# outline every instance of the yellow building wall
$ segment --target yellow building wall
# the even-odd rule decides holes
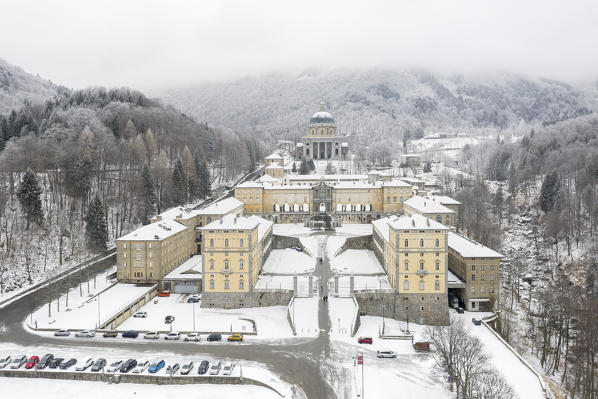
[[[383,204],[382,211],[386,213],[401,213],[403,210],[403,202],[410,198],[413,195],[411,187],[384,187],[382,190],[382,200]]]
[[[282,207],[285,203],[290,205],[297,204],[301,205],[308,204],[311,206],[312,201],[311,196],[312,190],[308,187],[303,188],[285,189],[264,189],[263,208],[265,213],[274,212],[274,204],[278,204]]]
[[[244,212],[248,214],[264,213],[263,200],[263,188],[235,188],[235,192],[234,194],[236,199],[244,203]]]
[[[381,191],[379,188],[346,188],[334,188],[333,193],[333,207],[335,211],[337,204],[348,205],[354,205],[359,204],[364,205],[371,204],[371,212],[378,212],[382,210]]]

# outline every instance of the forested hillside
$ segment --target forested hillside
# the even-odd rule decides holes
[[[230,130],[212,129],[134,90],[93,88],[60,94],[43,103],[29,103],[0,117],[0,294],[57,271],[106,248],[117,237],[146,221],[150,216],[169,207],[200,200],[208,195],[212,184],[234,180],[245,171],[251,168],[262,152],[260,145],[243,140]]]
[[[493,133],[508,128],[538,124],[550,124],[588,113],[596,102],[580,91],[564,83],[547,80],[535,80],[509,74],[499,74],[483,78],[435,75],[424,71],[372,70],[362,71],[341,70],[325,72],[314,71],[297,74],[276,74],[226,82],[206,84],[162,93],[162,98],[200,120],[244,131],[264,132],[272,142],[280,137],[296,138],[302,135],[310,116],[316,111],[321,100],[327,103],[342,133],[348,135],[354,143],[368,143],[373,136],[381,146],[392,148],[400,146],[403,133],[415,138],[425,133],[483,131]]]

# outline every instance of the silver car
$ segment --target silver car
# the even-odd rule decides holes
[[[94,362],[92,358],[88,358],[86,361],[75,369],[77,371],[84,371],[86,370],[93,365]]]
[[[166,340],[179,340],[180,338],[180,333],[178,332],[169,332],[165,337]]]
[[[70,336],[70,330],[66,329],[62,329],[55,332],[54,336]]]
[[[194,366],[194,364],[192,361],[188,363],[182,365],[180,373],[182,375],[188,375],[192,370]]]
[[[377,351],[377,357],[380,358],[396,358],[396,353],[392,352],[394,351],[386,350],[379,350],[381,351]]]
[[[226,376],[230,376],[232,373],[234,366],[234,364],[232,363],[229,363],[225,364],[222,370],[222,375]]]
[[[110,364],[106,369],[107,372],[115,372],[119,370],[123,362],[122,360],[118,360],[120,361],[116,361]]]
[[[219,361],[213,363],[209,370],[209,374],[212,375],[218,375],[220,371],[221,367],[221,362]]]
[[[11,362],[12,358],[9,356],[8,356],[5,358],[0,359],[0,369],[7,367]]]
[[[135,368],[134,368],[132,372],[136,374],[138,374],[144,372],[148,367],[150,363],[149,361],[143,361],[145,362],[140,361]]]
[[[95,331],[93,330],[83,330],[81,331],[76,333],[75,336],[77,337],[90,338],[95,336]]]
[[[14,358],[10,366],[11,369],[18,369],[24,365],[27,361],[28,359],[25,355],[21,355]]]
[[[197,342],[201,340],[200,335],[199,333],[188,333],[184,339],[184,341],[193,341]]]

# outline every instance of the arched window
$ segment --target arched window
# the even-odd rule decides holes
[[[214,240],[212,239],[210,239],[210,247],[213,247],[214,245]]]
[[[435,270],[439,270],[439,263],[441,263],[437,260],[435,263]]]
[[[241,259],[239,265],[239,269],[242,270],[244,269],[244,263],[243,259]]]
[[[224,288],[225,290],[229,290],[230,288],[230,281],[227,279],[225,279],[224,282]]]
[[[404,266],[404,270],[406,270],[407,272],[408,268],[408,263],[410,263],[406,260],[405,259]]]
[[[436,247],[439,247],[439,239],[436,239],[435,242]]]
[[[404,283],[404,290],[409,290],[409,280],[405,280]]]
[[[440,284],[439,280],[435,280],[435,289],[436,291],[440,290]]]
[[[424,240],[422,239],[420,239],[420,247],[423,247],[424,245]]]
[[[408,239],[405,239],[404,242],[404,246],[407,247],[408,247]]]
[[[229,245],[229,240],[227,239],[225,239],[225,247],[228,247]]]
[[[225,267],[225,269],[229,269],[229,263],[228,259],[224,261]]]
[[[242,239],[240,239],[240,247],[243,247],[244,243],[244,240]]]
[[[210,270],[214,270],[214,261],[212,258],[209,262],[209,266]]]
[[[239,280],[239,288],[240,290],[244,290],[244,280]]]
[[[420,262],[420,270],[423,271],[424,269],[424,263],[422,259]]]
[[[215,283],[213,279],[212,278],[209,282],[209,288],[212,290],[214,290]]]

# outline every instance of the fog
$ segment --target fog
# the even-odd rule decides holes
[[[344,68],[423,68],[442,73],[478,73],[507,71],[533,77],[546,77],[574,83],[595,80],[598,76],[598,5],[591,1],[482,1],[478,0],[404,1],[222,1],[27,1],[1,1],[0,58],[57,83],[76,88],[93,85],[128,86],[150,91],[164,88],[273,72],[296,72],[309,68],[329,69]]]

